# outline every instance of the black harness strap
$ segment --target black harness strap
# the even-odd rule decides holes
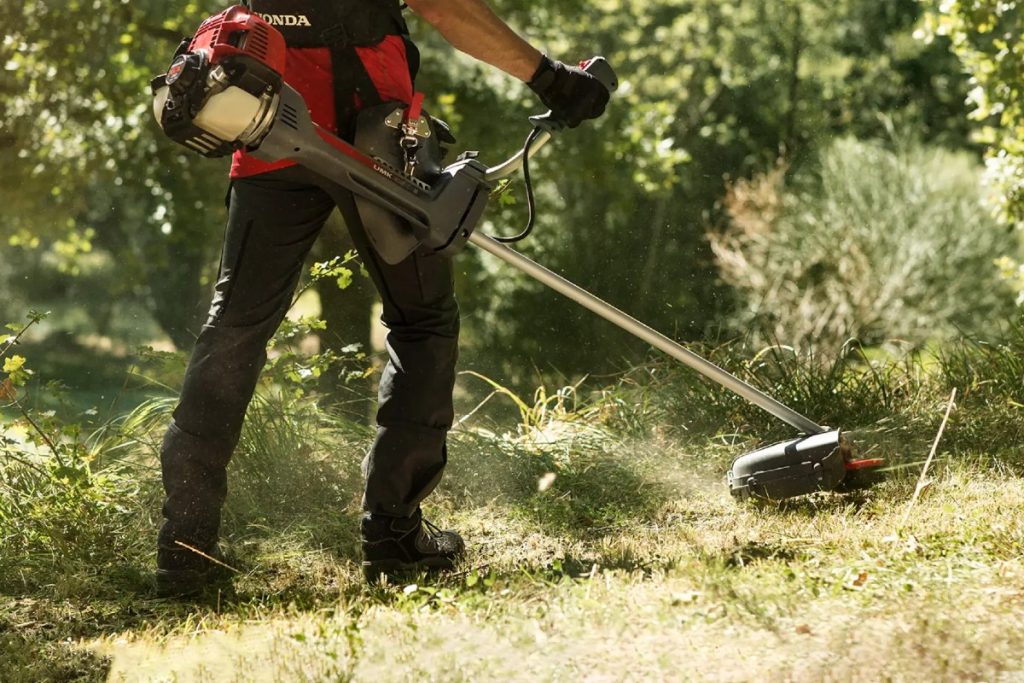
[[[382,99],[356,50],[357,47],[376,45],[388,36],[396,35],[407,37],[408,32],[398,0],[335,0],[332,4],[336,23],[321,33],[324,43],[330,49],[335,93],[335,113],[339,136],[350,142],[354,141],[357,105],[368,107],[382,103]]]
[[[373,106],[382,102],[373,81],[359,57],[356,48],[376,45],[389,36],[400,36],[405,40],[410,72],[414,75],[419,61],[418,52],[411,43],[399,0],[294,0],[249,0],[245,3],[251,10],[269,15],[279,24],[282,19],[292,22],[280,27],[289,46],[296,48],[324,47],[330,50],[333,81],[336,120],[340,137],[351,142],[354,137],[356,106],[357,101],[362,107]]]

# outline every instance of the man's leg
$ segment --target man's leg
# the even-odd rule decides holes
[[[410,517],[439,481],[446,462],[446,436],[454,417],[452,397],[458,351],[459,312],[454,293],[453,269],[449,258],[415,253],[398,264],[389,265],[380,260],[369,244],[350,195],[335,192],[335,197],[363,260],[381,295],[383,306],[382,321],[388,329],[387,342],[388,360],[379,386],[378,433],[364,465],[366,480],[364,509],[370,513],[399,517]]]
[[[398,264],[389,265],[380,260],[369,244],[351,195],[342,191],[332,192],[342,212],[353,239],[382,298],[384,324],[388,327],[387,350],[389,357],[380,382],[376,438],[364,462],[366,485],[362,504],[367,515],[363,518],[364,566],[369,577],[379,563],[385,572],[415,563],[430,568],[447,568],[462,551],[462,541],[454,532],[427,533],[422,529],[419,504],[439,483],[447,460],[446,437],[454,418],[452,395],[458,351],[459,311],[455,298],[452,263],[448,258],[415,253]]]
[[[181,542],[209,553],[218,539],[221,508],[227,492],[226,467],[240,435],[243,419],[266,359],[266,345],[288,310],[306,256],[334,205],[330,197],[293,168],[234,182],[230,196],[230,211],[219,275],[209,317],[197,341],[184,380],[180,400],[162,445],[161,462],[166,499],[162,510],[165,520],[159,535],[158,567],[162,570],[190,570],[207,566],[193,553],[181,550]]]

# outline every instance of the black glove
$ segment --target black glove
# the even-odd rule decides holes
[[[608,89],[599,81],[588,73],[577,67],[571,67],[544,56],[539,67],[527,85],[537,94],[540,99],[552,112],[552,119],[573,128],[579,126],[584,120],[596,118],[602,115],[610,97]]]

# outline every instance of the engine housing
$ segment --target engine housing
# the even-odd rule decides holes
[[[241,148],[254,145],[267,133],[276,113],[286,60],[286,46],[283,36],[261,17],[242,6],[234,6],[205,20],[192,39],[180,47],[166,73],[153,80],[151,87],[154,98],[154,115],[168,137],[208,157],[226,156]]]

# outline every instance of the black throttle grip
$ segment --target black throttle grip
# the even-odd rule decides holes
[[[618,88],[619,84],[616,73],[605,58],[600,56],[596,56],[579,63],[578,68],[591,76],[611,93],[615,92]],[[550,110],[544,114],[532,116],[529,120],[536,127],[551,132],[564,128],[566,123],[555,116]],[[566,69],[565,65],[557,62],[557,68]],[[545,57],[545,61],[552,66],[556,65]],[[529,87],[536,89],[532,81]],[[545,99],[542,94],[541,100]]]

